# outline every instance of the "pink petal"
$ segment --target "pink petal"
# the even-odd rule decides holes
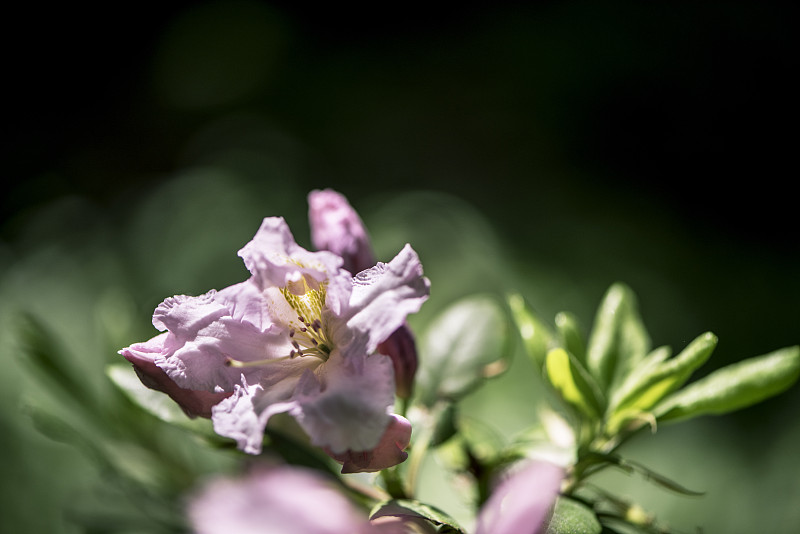
[[[498,485],[482,508],[478,517],[476,534],[539,534],[542,530],[558,495],[565,471],[556,465],[541,461],[531,461]]]
[[[275,307],[253,283],[248,281],[230,287],[218,292],[213,291],[198,297],[181,296],[167,299],[158,307],[154,316],[159,323],[169,328],[169,335],[161,354],[156,355],[155,363],[162,369],[181,387],[188,389],[231,392],[245,374],[248,383],[272,384],[289,377],[299,377],[306,367],[316,365],[320,362],[303,358],[282,362],[278,365],[266,365],[240,368],[228,366],[229,359],[248,362],[288,356],[292,349],[287,329],[282,325],[271,323],[267,311]]]
[[[239,449],[249,454],[257,454],[261,452],[265,428],[272,415],[289,411],[294,407],[296,403],[281,401],[290,396],[296,382],[285,380],[266,390],[258,384],[249,385],[242,376],[242,383],[236,386],[232,395],[216,405],[211,412],[215,433],[235,440]]]
[[[407,315],[417,312],[429,295],[429,281],[422,276],[422,267],[417,255],[410,246],[406,245],[390,263],[381,263],[356,275],[353,280],[353,288],[347,316],[347,326],[361,334],[354,339],[359,344],[358,349],[366,353],[371,353],[396,330],[404,324]]]
[[[300,380],[293,399],[298,405],[291,413],[311,439],[314,445],[329,449],[332,454],[341,454],[349,450],[358,451],[368,451],[377,447],[391,420],[389,413],[394,404],[394,384],[391,360],[383,355],[376,354],[368,357],[361,355],[345,357],[337,350],[332,353],[327,363],[317,369],[317,374],[307,371]]]
[[[347,298],[339,298],[342,292],[349,294],[349,275],[341,269],[342,259],[337,255],[327,251],[309,252],[296,243],[284,219],[280,217],[270,217],[264,219],[256,235],[239,252],[254,280],[261,288],[275,287],[282,288],[303,280],[310,285],[312,289],[317,289],[319,284],[327,282],[328,292],[333,288],[332,296],[337,297],[328,304],[332,311],[338,314],[342,303],[346,302]]]
[[[220,478],[213,480],[192,498],[188,508],[188,517],[196,534],[351,534],[366,533],[368,526],[367,518],[327,479],[317,472],[297,467],[282,466],[257,470],[240,479]]]

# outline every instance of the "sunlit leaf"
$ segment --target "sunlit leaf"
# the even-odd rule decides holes
[[[548,461],[557,465],[572,465],[576,462],[577,454],[576,438],[574,429],[555,411],[548,409],[541,409],[538,414],[539,423],[516,435],[503,454],[512,461],[523,457]]]
[[[528,306],[522,296],[517,294],[508,295],[507,300],[514,322],[522,340],[527,354],[533,361],[538,370],[543,368],[547,352],[551,347],[553,340],[553,334]]]
[[[564,400],[573,406],[590,419],[598,419],[604,411],[604,400],[597,385],[592,377],[576,358],[561,348],[551,350],[547,355],[546,362],[546,373],[549,380]]]
[[[555,318],[555,324],[559,335],[561,346],[574,356],[581,362],[585,364],[586,358],[586,343],[581,332],[576,318],[568,312],[559,312]]]
[[[615,384],[631,370],[650,350],[650,339],[639,315],[636,298],[632,290],[624,284],[616,283],[608,289],[598,309],[587,346],[587,367],[605,392],[613,390]]]
[[[621,384],[614,392],[609,403],[609,409],[612,410],[619,406],[630,398],[643,384],[647,382],[648,378],[654,374],[662,363],[672,355],[672,348],[665,346],[661,346],[652,351],[634,367]]]
[[[764,400],[789,388],[800,377],[800,345],[777,350],[771,353],[739,362],[722,368],[680,390],[666,399],[654,409],[659,421],[672,421],[683,420],[703,415],[718,415],[746,407]]]
[[[548,525],[546,532],[548,534],[598,534],[602,531],[602,527],[596,515],[592,509],[577,501],[566,497],[559,497],[556,503],[553,515]]]
[[[682,386],[689,378],[694,371],[707,361],[717,344],[717,336],[709,332],[699,336],[674,358],[665,360],[666,349],[657,350],[639,363],[615,394],[615,403],[612,407],[607,430],[613,435],[627,420],[637,418],[650,410],[665,397]]]
[[[509,357],[509,331],[507,319],[497,302],[490,296],[476,295],[463,298],[447,308],[432,321],[423,337],[420,348],[421,356],[416,387],[421,403],[431,407],[438,399],[456,400],[475,388],[487,377],[496,374],[498,363]]]

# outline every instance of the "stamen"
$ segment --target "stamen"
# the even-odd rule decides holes
[[[286,357],[270,358],[261,360],[247,361],[236,360],[236,359],[230,357],[226,357],[225,365],[229,367],[240,368],[254,367],[272,364],[289,359],[292,356],[284,356]]]
[[[286,301],[296,314],[297,321],[287,321],[286,326],[289,334],[287,338],[293,348],[291,356],[314,356],[326,362],[331,352],[331,344],[327,338],[327,333],[321,319],[325,305],[326,292],[324,283],[311,283],[305,278],[291,287],[282,288],[282,292]]]

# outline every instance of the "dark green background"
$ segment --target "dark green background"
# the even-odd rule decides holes
[[[9,11],[4,38],[5,104],[0,235],[2,388],[2,514],[32,530],[51,531],[72,488],[90,486],[95,475],[78,469],[73,451],[40,438],[18,412],[27,397],[39,397],[42,386],[20,367],[13,323],[20,310],[32,311],[55,330],[101,390],[103,363],[114,361],[117,347],[150,336],[149,313],[164,296],[223,287],[246,276],[235,253],[253,234],[262,216],[284,215],[306,245],[305,195],[312,188],[333,187],[346,194],[368,222],[382,260],[409,239],[419,251],[434,288],[428,309],[416,319],[418,327],[454,297],[472,292],[520,289],[546,318],[565,308],[576,313],[587,328],[604,289],[618,279],[634,288],[654,342],[679,349],[705,329],[720,335],[720,346],[700,375],[726,363],[800,342],[797,219],[793,127],[797,123],[794,40],[796,9],[775,3],[540,2],[521,7],[511,3],[467,4],[452,8],[407,4],[360,9],[243,1],[148,5],[82,11],[76,7]],[[723,419],[708,419],[635,442],[633,451],[711,493],[698,501],[661,494],[648,498],[685,531],[701,523],[710,531],[750,532],[761,523],[770,532],[790,532],[798,524],[795,444],[800,432],[795,416],[800,396],[796,388],[776,399]]]

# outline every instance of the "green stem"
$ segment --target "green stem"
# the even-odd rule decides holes
[[[403,483],[398,470],[398,466],[397,466],[381,470],[380,475],[386,487],[387,492],[393,499],[406,499],[411,498],[411,494],[408,492],[406,487]]]
[[[429,449],[440,417],[447,405],[438,404],[431,409],[426,418],[426,423],[421,430],[417,438],[412,445],[407,462],[406,492],[409,496],[413,496],[416,492],[417,480],[422,463]]]

